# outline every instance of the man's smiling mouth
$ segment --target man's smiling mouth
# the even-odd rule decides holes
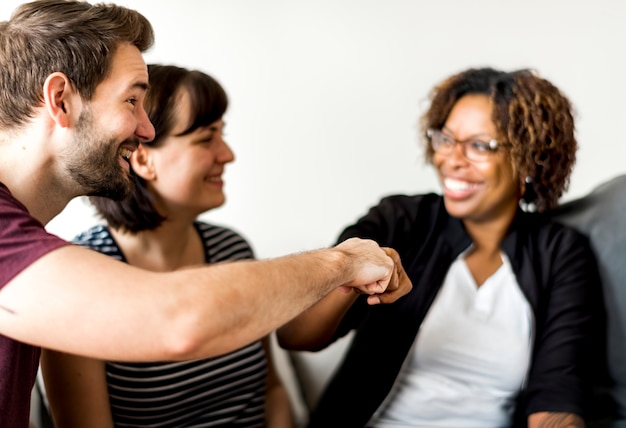
[[[129,161],[130,158],[133,152],[133,151],[127,148],[121,147],[119,150],[119,154],[127,161]]]

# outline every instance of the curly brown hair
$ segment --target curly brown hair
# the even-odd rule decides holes
[[[497,131],[496,139],[505,145],[517,173],[521,191],[525,199],[532,198],[537,210],[541,212],[553,208],[569,185],[569,179],[574,165],[578,146],[575,136],[573,109],[569,99],[556,87],[533,71],[526,69],[509,72],[500,71],[492,68],[471,68],[451,76],[435,86],[429,95],[430,106],[420,120],[423,142],[427,141],[426,130],[430,128],[441,129],[456,102],[466,94],[483,94],[493,102],[492,119]],[[434,152],[430,144],[425,144],[425,159],[432,164]]]

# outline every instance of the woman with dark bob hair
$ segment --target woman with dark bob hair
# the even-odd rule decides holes
[[[98,197],[90,199],[99,214],[108,224],[94,227],[79,235],[73,242],[151,271],[172,271],[195,265],[253,258],[253,251],[247,242],[232,229],[196,220],[199,214],[222,205],[225,201],[223,176],[226,165],[235,158],[223,135],[223,119],[229,100],[220,84],[207,74],[174,66],[148,65],[150,84],[144,105],[156,132],[154,141],[140,145],[130,160],[135,187],[130,197],[120,202]],[[46,390],[55,425],[62,427],[164,426],[293,427],[291,411],[287,394],[272,364],[268,337],[215,358],[178,362],[130,363],[97,360],[49,351],[45,352],[42,362]]]
[[[345,427],[563,427],[584,426],[591,367],[595,326],[601,324],[601,287],[595,259],[586,237],[572,229],[551,221],[546,211],[555,206],[568,185],[577,149],[571,103],[553,84],[528,69],[511,72],[485,68],[465,70],[444,80],[431,91],[429,107],[421,119],[426,160],[436,169],[442,189],[441,194],[395,195],[386,197],[340,235],[338,242],[357,235],[397,249],[414,287],[409,294],[389,305],[371,307],[361,295],[336,291],[278,330],[279,344],[288,349],[320,350],[354,329],[354,336],[343,361],[328,384],[310,420],[310,427],[340,426]]]

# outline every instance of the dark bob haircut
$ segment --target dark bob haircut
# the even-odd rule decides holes
[[[184,131],[176,135],[181,136],[192,133],[198,128],[208,126],[221,118],[228,108],[228,97],[222,86],[212,77],[200,71],[169,65],[150,64],[148,67],[150,86],[146,95],[144,106],[151,121],[155,128],[155,138],[152,142],[143,144],[152,147],[159,147],[166,136],[170,135],[175,126],[177,104],[181,91],[186,91],[190,100],[190,112],[189,123]],[[93,196],[89,198],[99,216],[105,220],[111,228],[134,233],[158,228],[166,218],[155,209],[152,196],[147,188],[145,180],[135,174],[131,169],[131,176],[134,183],[134,188],[129,197],[121,201],[114,201],[106,198]]]

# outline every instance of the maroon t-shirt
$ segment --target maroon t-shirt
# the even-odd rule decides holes
[[[68,243],[60,238],[46,232],[43,225],[28,213],[26,207],[13,197],[7,187],[0,183],[0,290],[18,274],[36,260],[50,251]],[[0,334],[0,426],[16,428],[29,427],[30,394],[35,381],[40,355],[40,348],[21,343]]]

